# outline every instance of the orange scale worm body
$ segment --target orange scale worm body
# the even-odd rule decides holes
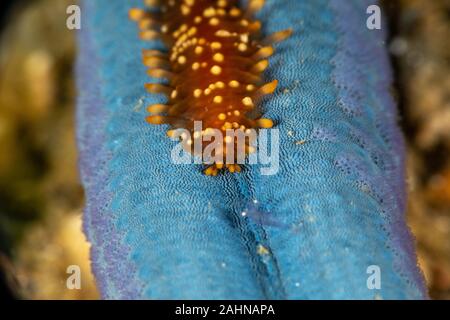
[[[167,132],[170,137],[176,129],[187,129],[197,140],[208,134],[209,129],[221,130],[224,134],[229,129],[245,131],[249,129],[270,128],[274,125],[271,119],[251,119],[248,114],[257,108],[262,96],[273,93],[277,85],[277,80],[264,84],[262,74],[269,64],[267,59],[274,53],[272,44],[283,40],[290,36],[292,30],[286,30],[275,33],[263,39],[260,32],[261,23],[253,18],[254,13],[263,8],[264,0],[250,0],[245,11],[238,7],[238,0],[146,0],[147,9],[132,8],[129,13],[130,18],[138,23],[140,30],[140,37],[144,40],[162,39],[168,49],[167,53],[156,50],[143,50],[143,63],[149,68],[148,73],[151,77],[169,79],[169,86],[149,83],[145,85],[148,92],[165,94],[168,98],[168,103],[148,106],[148,111],[153,115],[147,116],[147,122],[154,124],[170,124],[172,128]],[[227,152],[231,152],[224,137],[219,157],[221,159],[216,161],[203,172],[208,175],[216,175],[220,169],[226,168],[231,172],[239,172],[240,168],[233,157],[233,163],[227,162]],[[194,121],[201,121],[204,130],[194,133]],[[192,139],[184,146],[192,152]],[[252,152],[247,144],[245,154]]]

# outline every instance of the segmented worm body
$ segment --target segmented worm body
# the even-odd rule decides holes
[[[254,13],[261,9],[265,0],[250,0],[246,9],[240,9],[237,0],[170,0],[166,1],[146,0],[146,10],[135,8],[130,10],[130,18],[136,21],[141,31],[139,36],[144,40],[162,39],[169,52],[163,52],[156,50],[143,50],[143,62],[148,68],[148,74],[154,78],[164,78],[170,81],[168,85],[153,83],[144,84],[150,93],[163,93],[169,98],[167,104],[157,104],[147,107],[151,115],[146,118],[150,124],[170,124],[169,136],[173,137],[178,129],[186,129],[190,137],[182,136],[185,148],[195,155],[193,147],[199,139],[202,152],[206,147],[205,137],[210,135],[215,130],[222,132],[222,140],[214,151],[214,161],[204,172],[208,175],[216,175],[220,169],[226,168],[231,172],[238,172],[242,169],[236,163],[236,151],[235,136],[230,139],[229,130],[239,131],[245,134],[260,128],[272,128],[273,120],[256,117],[262,96],[275,92],[278,81],[274,80],[268,83],[263,83],[262,74],[269,64],[268,59],[274,52],[273,44],[283,40],[291,34],[291,30],[280,31],[265,38],[261,37],[261,22],[253,19]],[[243,151],[246,156],[255,150],[247,142]],[[201,130],[194,125],[196,121],[201,122]]]

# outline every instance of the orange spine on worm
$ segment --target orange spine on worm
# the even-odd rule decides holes
[[[263,118],[253,119],[248,116],[249,112],[254,110],[262,96],[273,93],[277,85],[277,80],[264,84],[261,75],[268,66],[268,58],[275,52],[271,44],[281,41],[290,36],[291,30],[280,31],[262,39],[260,34],[261,22],[252,19],[253,14],[262,8],[265,0],[249,0],[247,8],[242,11],[238,6],[238,0],[145,0],[148,10],[133,8],[129,13],[131,19],[136,21],[141,31],[139,36],[145,40],[162,39],[169,50],[167,54],[156,50],[143,50],[143,62],[149,68],[148,73],[151,77],[169,79],[169,86],[149,83],[145,85],[149,92],[166,94],[169,100],[167,104],[149,105],[148,110],[152,115],[147,117],[147,121],[152,124],[170,124],[172,128],[167,132],[170,137],[176,128],[188,129],[196,140],[212,129],[217,129],[224,132],[228,129],[243,130],[273,127],[272,120]],[[208,175],[216,175],[220,169],[225,167],[231,172],[240,172],[238,164],[226,162],[227,145],[224,137],[221,159],[203,171]],[[206,129],[200,132],[194,132],[194,121],[201,121]],[[187,148],[191,151],[192,140],[189,139]],[[253,152],[248,145],[244,153]]]

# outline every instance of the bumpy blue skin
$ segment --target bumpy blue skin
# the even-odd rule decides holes
[[[147,93],[142,85],[149,80],[141,60],[141,48],[163,48],[160,43],[139,41],[136,25],[127,18],[128,8],[142,5],[140,0],[90,0],[83,3],[83,17],[77,75],[79,91],[78,112],[78,134],[81,174],[87,197],[84,228],[92,247],[92,265],[102,296],[109,299],[185,299],[426,299],[423,278],[417,266],[412,240],[404,220],[405,203],[403,165],[404,146],[397,125],[396,109],[389,92],[391,76],[384,44],[384,31],[371,31],[366,28],[366,9],[373,1],[357,0],[270,0],[258,15],[266,34],[288,28],[294,28],[293,36],[276,46],[276,53],[271,59],[267,79],[278,79],[280,83],[276,93],[265,100],[262,106],[265,117],[274,119],[280,132],[280,170],[275,176],[260,175],[260,166],[247,166],[242,174],[223,174],[216,177],[204,176],[200,165],[173,165],[169,155],[174,144],[165,134],[167,127],[145,124],[145,105],[164,102],[164,97]],[[258,199],[260,210],[266,212],[275,223],[267,224],[240,214],[252,199]],[[367,286],[367,267],[378,265],[381,271],[381,290],[370,290]]]

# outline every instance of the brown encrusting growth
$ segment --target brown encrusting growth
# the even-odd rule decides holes
[[[231,172],[239,172],[240,168],[236,161],[230,162],[226,160],[228,139],[225,135],[229,129],[246,132],[250,129],[269,128],[273,126],[272,120],[263,118],[255,119],[248,116],[249,112],[255,109],[264,95],[273,93],[277,85],[277,80],[263,84],[262,74],[269,64],[267,59],[275,52],[271,44],[284,40],[291,34],[291,30],[284,30],[262,39],[260,32],[261,25],[259,21],[252,19],[253,14],[262,8],[265,0],[249,0],[247,8],[243,10],[239,8],[237,0],[146,0],[147,10],[132,8],[129,13],[131,19],[136,21],[141,31],[139,36],[145,40],[162,39],[168,48],[167,53],[155,50],[144,50],[143,55],[143,62],[149,68],[148,73],[151,77],[169,79],[169,86],[149,83],[144,86],[150,93],[164,93],[168,98],[168,103],[148,106],[148,111],[152,114],[146,118],[150,124],[170,124],[172,128],[167,133],[172,137],[176,128],[188,129],[193,138],[186,140],[185,147],[192,152],[192,146],[197,138],[201,141],[213,129],[221,130],[224,136],[222,145],[217,152],[221,159],[205,170],[206,175],[216,175],[220,169],[226,168]],[[194,132],[194,121],[201,121],[203,130]],[[245,154],[252,152],[251,146],[246,145]],[[200,141],[204,149],[205,144]]]

